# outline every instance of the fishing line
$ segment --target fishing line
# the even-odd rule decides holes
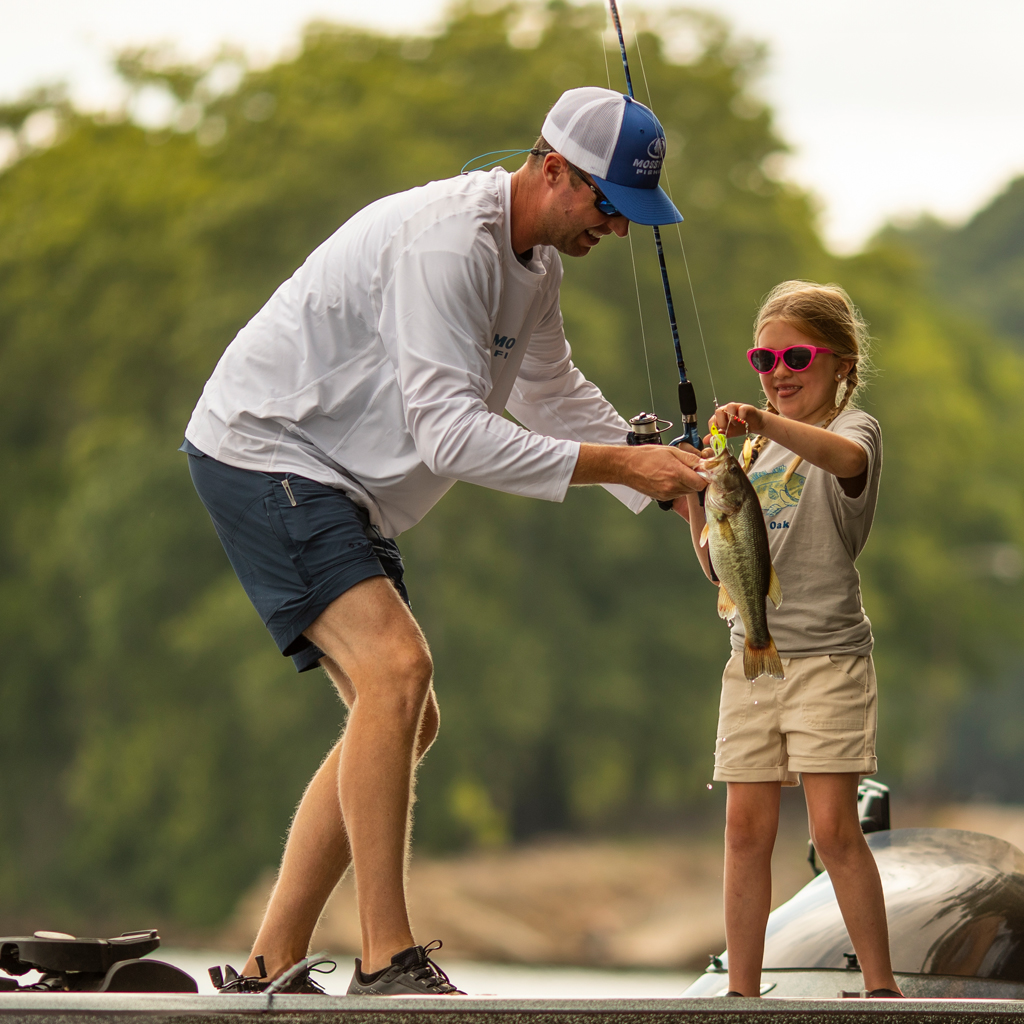
[[[649,356],[642,310],[642,305],[632,235],[627,232],[627,238],[629,242],[632,268],[636,293],[643,349],[648,380],[651,405],[651,413],[656,416],[656,410],[653,392],[653,383],[649,360]],[[604,59],[608,88],[611,89],[610,72],[607,54],[607,48],[604,41],[604,33],[600,33],[599,39]]]
[[[630,250],[633,273],[638,306],[638,312],[648,379],[652,414],[656,415],[655,402],[653,394],[653,386],[646,340],[640,293],[632,236],[627,234]]]
[[[599,36],[606,72],[607,86],[610,91],[611,89],[610,72],[607,53],[607,46],[605,45],[604,32],[602,32]],[[606,11],[606,21],[608,16]]]
[[[637,29],[634,27],[634,45],[636,46],[638,58],[640,63],[643,79],[648,98],[648,104],[652,112],[654,108],[645,69],[639,42],[639,35]]]
[[[680,224],[676,221],[675,228],[682,255],[693,307],[707,367],[712,388],[714,405],[718,408],[719,404],[707,347],[695,296],[695,292],[682,238]],[[634,40],[650,107],[654,111],[654,106],[639,42],[638,32],[634,31]],[[668,169],[668,160],[666,155],[663,167],[666,187],[670,200],[674,201]]]

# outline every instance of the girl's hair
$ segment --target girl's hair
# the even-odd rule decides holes
[[[822,347],[826,347],[842,358],[852,358],[856,361],[840,387],[841,398],[822,426],[827,427],[842,411],[854,404],[857,391],[863,386],[870,371],[869,351],[870,339],[866,323],[843,288],[833,283],[823,285],[801,280],[790,280],[777,285],[763,301],[754,324],[754,341],[755,345],[762,329],[771,322],[788,323]],[[767,438],[761,436],[754,442],[752,463],[767,442]],[[765,406],[768,411],[778,414],[771,402],[766,400]],[[787,480],[796,466],[795,462],[787,471]]]

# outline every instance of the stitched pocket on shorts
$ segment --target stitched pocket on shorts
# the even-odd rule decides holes
[[[723,738],[734,736],[745,726],[752,701],[751,690],[752,686],[751,682],[743,678],[741,657],[734,654],[727,665],[723,678],[723,686],[720,701],[718,739],[719,745]]]
[[[305,586],[312,586],[313,580],[306,568],[299,552],[288,532],[283,521],[281,512],[272,496],[265,499],[265,509],[272,529],[277,539],[288,555],[299,578]]]
[[[809,687],[810,693],[804,703],[804,721],[812,728],[824,731],[860,731],[866,727],[867,699],[867,677],[858,679],[847,670],[855,666],[858,659],[852,656],[835,655],[820,658],[820,664],[815,666],[815,676]]]
[[[274,493],[277,515],[276,523],[288,539],[288,548],[298,571],[308,586],[312,581],[311,577],[352,561],[364,559],[373,552],[371,540],[365,535],[366,528],[358,511],[348,498],[339,492],[300,477],[291,477],[288,481],[297,504],[293,505],[280,486]]]

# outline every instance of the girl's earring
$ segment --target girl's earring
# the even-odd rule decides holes
[[[843,377],[841,373],[837,372],[835,378],[837,382],[841,382],[843,379]]]

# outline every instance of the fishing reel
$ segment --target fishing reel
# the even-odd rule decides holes
[[[631,429],[625,438],[628,446],[655,445],[663,445],[662,432],[669,430],[673,426],[672,422],[661,418],[654,413],[642,412],[628,420]],[[671,510],[673,506],[672,501],[658,501],[658,506],[664,510]],[[674,445],[685,438],[677,438],[670,443]],[[664,423],[665,427],[659,427],[659,423]]]
[[[625,438],[628,446],[651,445],[660,445],[664,443],[661,434],[673,427],[671,421],[665,420],[652,413],[642,412],[628,420],[631,429]],[[687,429],[695,432],[696,414],[685,416]],[[669,446],[677,446],[690,440],[689,435],[685,434],[672,440]],[[658,500],[660,509],[668,511],[673,509],[673,502]],[[701,507],[705,505],[706,491],[700,491],[698,497]],[[665,423],[664,427],[659,428],[658,423]],[[717,578],[712,568],[713,579]],[[694,425],[689,424],[691,419]]]
[[[628,420],[631,430],[627,435],[626,442],[628,446],[636,446],[654,444],[660,445],[664,443],[661,434],[672,427],[672,422],[661,418],[654,413],[642,412]],[[664,423],[665,427],[658,427],[659,423]]]

